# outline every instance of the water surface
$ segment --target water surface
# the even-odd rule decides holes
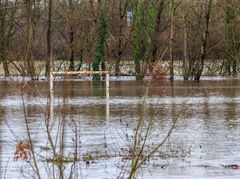
[[[177,119],[177,123],[170,137],[151,160],[139,171],[138,178],[228,178],[232,179],[240,177],[240,170],[224,168],[223,165],[240,163],[240,132],[239,127],[240,105],[240,79],[211,79],[207,78],[198,83],[178,80],[171,84],[167,81],[155,82],[149,84],[145,110],[144,121],[155,121],[150,138],[149,143],[157,144],[162,140],[171,127],[173,120]],[[106,118],[105,82],[95,82],[79,80],[69,81],[55,81],[54,86],[54,121],[51,121],[51,134],[53,138],[63,142],[63,152],[66,156],[70,156],[74,153],[75,135],[77,129],[78,141],[78,150],[81,161],[77,163],[74,178],[115,178],[122,175],[122,168],[127,170],[130,161],[124,158],[128,147],[132,142],[131,138],[143,108],[143,97],[146,93],[147,81],[139,82],[132,80],[125,80],[111,79],[110,84],[110,119]],[[45,122],[48,98],[48,83],[44,81],[38,82],[29,82],[25,83],[16,81],[7,81],[1,80],[0,85],[0,163],[1,178],[32,178],[32,173],[29,164],[22,160],[13,161],[17,140],[28,140],[26,129],[24,111],[25,106],[30,132],[36,149],[37,157],[42,172],[46,172],[47,164],[44,160],[51,156],[51,152],[46,152],[41,149],[49,144],[47,137]],[[88,165],[84,160],[85,155],[90,155],[96,157]],[[65,172],[70,172],[67,166]],[[57,134],[64,136],[60,139]]]

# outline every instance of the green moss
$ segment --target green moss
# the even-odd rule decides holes
[[[99,71],[99,67],[102,59],[102,57],[104,54],[106,37],[107,33],[107,23],[105,11],[106,10],[102,9],[101,10],[99,14],[99,19],[100,25],[98,31],[98,37],[96,53],[94,61],[92,65],[93,72],[94,71]],[[100,76],[98,75],[94,75],[93,78],[93,80],[100,80]]]

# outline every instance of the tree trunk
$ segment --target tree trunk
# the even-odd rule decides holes
[[[125,2],[122,8],[122,0],[119,0],[119,22],[118,39],[118,48],[117,55],[118,55],[116,60],[115,69],[115,76],[119,76],[120,74],[120,64],[123,53],[125,48],[127,44],[127,42],[124,43],[123,40],[123,27],[124,29],[123,24],[124,22],[123,21],[126,14],[128,4],[129,0],[125,0]]]
[[[74,60],[74,44],[73,43],[74,39],[74,35],[73,28],[74,27],[70,26],[70,33],[69,31],[70,38],[70,42],[69,40],[70,44],[70,60],[69,58],[70,62],[69,70],[74,71],[75,69],[74,65],[75,67]]]
[[[118,52],[118,56],[116,60],[116,62],[115,66],[116,64],[115,69],[115,76],[120,76],[120,69],[121,55],[122,54],[119,50]]]
[[[184,34],[184,52],[183,67],[183,73],[184,81],[188,80],[189,76],[189,65],[187,51],[187,26],[185,20],[185,15],[183,15],[183,19],[184,27],[183,26]]]
[[[27,74],[31,76],[33,79],[35,76],[35,69],[33,57],[33,36],[32,25],[30,25],[28,32],[28,44],[26,57],[27,65]]]
[[[212,7],[212,0],[207,1],[207,0],[205,2],[206,10],[204,22],[205,23],[204,32],[202,40],[201,53],[200,60],[200,64],[198,64],[197,69],[197,71],[194,77],[195,82],[196,81],[199,81],[203,71],[206,55],[207,39],[208,39],[209,31],[209,26],[210,18]]]
[[[28,38],[27,42],[27,46],[26,59],[25,57],[26,63],[27,75],[30,75],[33,79],[35,76],[35,67],[33,57],[34,34],[34,29],[35,27],[33,19],[35,18],[34,16],[34,12],[32,11],[36,10],[33,8],[36,8],[32,1],[27,0],[26,2],[25,0],[27,12],[27,24],[28,22],[27,31]]]
[[[122,35],[123,27],[123,20],[124,14],[122,14],[122,0],[119,0],[119,23],[118,38],[118,56],[116,60],[115,72],[115,76],[119,76],[120,74],[120,64],[122,53],[122,37],[123,33]]]
[[[0,0],[0,62],[4,63],[3,64],[4,75],[6,76],[10,76],[9,63],[7,59],[6,58],[6,53],[9,48],[10,41],[14,33],[13,30],[15,22],[16,9],[14,9],[11,11],[9,11],[9,7],[8,6],[9,4],[4,1]],[[17,3],[16,1],[15,3]],[[12,18],[9,18],[10,17]]]
[[[169,66],[170,70],[170,81],[173,81],[174,77],[174,70],[173,67],[174,69],[173,65],[174,67],[173,55],[173,51],[174,35],[174,7],[175,9],[174,4],[174,0],[171,0],[170,5],[170,42],[169,46],[170,58]]]
[[[75,67],[73,66],[75,66],[74,61],[74,43],[73,45],[74,39],[73,23],[73,1],[71,0],[69,0],[69,7],[70,13],[69,28],[69,38],[70,52],[70,56],[69,60],[70,62],[69,69],[70,71],[74,71]]]
[[[152,45],[153,45],[152,50],[151,61],[153,65],[157,60],[157,52],[159,47],[158,40],[159,42],[158,38],[159,39],[160,26],[162,14],[164,7],[165,0],[161,0],[159,3],[158,9],[157,11],[157,15],[155,24],[154,31],[152,39]],[[149,68],[150,72],[152,71],[152,67]]]
[[[3,64],[4,74],[6,77],[10,76],[9,66],[7,61],[6,60],[5,58],[3,61]]]
[[[106,13],[104,7],[101,8],[99,15],[99,23],[100,21],[98,32],[98,36],[97,47],[94,61],[93,62],[92,67],[93,71],[99,71],[99,67],[102,60],[102,56],[104,55],[105,48],[105,44],[107,33],[107,26]],[[94,75],[93,78],[93,80],[97,80],[98,81],[100,80],[100,76],[98,75]]]
[[[142,1],[140,0],[137,1],[137,6],[135,18],[135,23],[134,28],[135,28],[134,51],[134,61],[136,77],[136,80],[142,80],[143,78],[142,74],[141,73],[141,67],[142,49]]]
[[[233,1],[227,0],[224,8],[225,12],[225,20],[226,18],[225,27],[225,37],[226,47],[225,52],[227,56],[227,59],[225,60],[224,67],[224,72],[234,76],[237,74],[237,66],[236,68],[237,63],[236,60],[237,62],[238,51],[236,47],[236,38],[235,40],[236,33],[235,31],[237,22],[237,18],[236,13],[234,7],[231,6],[231,2]]]
[[[51,47],[51,39],[52,23],[52,0],[49,0],[48,9],[48,20],[47,35],[47,57],[45,69],[45,76],[49,76],[50,75],[51,67],[51,50],[52,52]]]

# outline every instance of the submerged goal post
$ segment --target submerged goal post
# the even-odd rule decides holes
[[[86,75],[101,75],[105,74],[106,76],[105,80],[106,82],[106,115],[107,122],[109,119],[110,110],[109,107],[109,71],[70,71],[68,72],[50,72],[49,80],[49,84],[50,100],[50,119],[53,119],[54,113],[53,109],[54,101],[53,103],[54,93],[54,89],[53,84],[54,80],[53,78],[54,76],[67,75]]]

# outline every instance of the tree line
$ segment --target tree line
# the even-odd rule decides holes
[[[68,70],[73,71],[81,70],[86,67],[90,70],[110,70],[116,76],[122,75],[120,69],[122,62],[131,61],[135,71],[136,79],[141,79],[155,71],[155,67],[159,67],[164,62],[169,64],[167,70],[172,81],[174,77],[174,65],[176,61],[180,61],[182,65],[182,73],[184,80],[194,79],[199,81],[208,60],[214,64],[219,64],[219,75],[238,75],[240,42],[239,25],[240,18],[239,14],[240,8],[240,2],[236,0],[119,0],[19,0],[12,1],[8,0],[0,0],[0,58],[5,76],[10,76],[13,69],[18,71],[21,75],[35,77],[39,71],[44,71],[47,77],[56,61],[65,61],[68,65]],[[44,66],[36,65],[40,61]]]

